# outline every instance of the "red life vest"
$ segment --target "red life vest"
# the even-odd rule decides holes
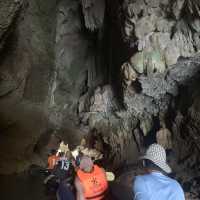
[[[100,200],[104,198],[106,190],[108,189],[108,183],[107,181],[105,172],[99,167],[96,165],[95,164],[93,170],[91,173],[87,173],[79,169],[77,173],[78,176],[83,186],[84,190],[84,195],[86,199],[96,200]]]
[[[51,155],[50,157],[49,155],[48,162],[48,169],[53,169],[56,164],[57,160],[58,162],[59,157],[55,155]]]

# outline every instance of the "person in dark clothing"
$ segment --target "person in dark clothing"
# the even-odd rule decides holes
[[[68,153],[65,158],[64,154],[61,154],[59,161],[58,160],[57,164],[54,169],[53,174],[61,181],[66,180],[64,181],[68,181],[71,185],[73,183],[75,175],[75,169],[74,171],[73,161],[71,157],[70,153]]]
[[[68,184],[64,181],[62,182],[61,182],[59,186],[57,191],[57,195],[55,196],[57,196],[57,200],[75,200],[75,197],[72,191],[72,190]]]

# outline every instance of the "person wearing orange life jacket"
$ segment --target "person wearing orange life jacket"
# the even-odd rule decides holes
[[[47,166],[48,170],[53,170],[55,166],[56,165],[58,160],[59,160],[59,156],[56,155],[57,152],[54,148],[52,151],[51,149],[51,154],[48,158],[48,168]]]
[[[90,157],[86,156],[83,156],[81,159],[79,169],[77,172],[77,175],[75,179],[75,187],[77,191],[77,200],[84,200],[88,199],[93,200],[100,200],[104,199],[108,188],[108,184],[105,171],[103,169],[96,165],[94,165]]]

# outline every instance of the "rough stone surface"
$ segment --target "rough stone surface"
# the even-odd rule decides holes
[[[53,29],[52,25],[55,17],[53,10],[56,1],[52,1],[48,6],[42,1],[34,1],[24,2],[23,7],[19,10],[22,1],[1,1],[0,12],[5,17],[1,17],[0,24],[5,25],[5,30],[9,28],[9,32],[1,32],[2,34],[0,41],[4,43],[3,49],[0,53],[1,60],[0,63],[1,68],[0,75],[1,79],[0,84],[0,114],[1,123],[0,128],[1,132],[0,137],[1,158],[0,173],[12,173],[16,171],[24,170],[33,160],[37,160],[33,154],[34,147],[37,142],[40,135],[46,131],[48,119],[47,117],[48,109],[47,105],[48,99],[50,78],[51,71],[53,67],[53,50],[52,46],[53,40]],[[2,36],[9,33],[6,37]],[[14,24],[17,24],[16,28]]]
[[[101,55],[98,55],[98,63],[96,63],[96,55],[100,46],[96,39],[102,40],[97,33],[90,33],[86,30],[83,15],[81,11],[81,1],[75,0],[71,1],[44,1],[38,0],[22,1],[10,0],[6,1],[0,0],[0,68],[0,124],[1,150],[2,158],[7,162],[2,162],[1,166],[0,173],[10,173],[24,169],[28,164],[32,163],[31,159],[35,146],[40,138],[41,134],[48,132],[48,130],[59,129],[59,132],[66,132],[75,135],[66,141],[76,140],[76,134],[80,127],[76,127],[78,120],[77,114],[79,97],[86,92],[102,82],[103,70],[101,64]],[[101,17],[99,25],[103,26],[104,8],[97,17],[90,16],[94,20]],[[8,146],[11,146],[9,154],[5,153]],[[94,12],[93,7],[89,11]],[[7,165],[11,166],[6,169]],[[16,145],[13,144],[15,140]]]
[[[199,51],[198,36],[199,31],[198,27],[199,21],[199,2],[195,1],[195,2],[188,0],[177,0],[172,3],[168,1],[163,2],[159,0],[155,1],[143,1],[139,0],[135,1],[124,1],[124,13],[125,17],[124,24],[124,39],[132,46],[136,46],[139,52],[137,57],[135,53],[131,59],[133,66],[138,72],[142,73],[145,71],[144,68],[151,72],[163,72],[168,67],[176,63],[178,58],[181,56],[186,57],[194,56],[195,53]],[[185,12],[187,13],[187,19],[179,17]],[[156,61],[155,56],[154,51],[157,52]],[[139,55],[145,55],[143,57]],[[146,62],[146,68],[144,66]],[[143,61],[139,60],[143,59]]]
[[[140,151],[137,145],[139,140],[133,137],[134,128],[139,128],[142,132],[143,137],[147,136],[152,130],[155,125],[153,118],[160,115],[165,115],[170,107],[173,106],[173,98],[178,97],[178,88],[181,86],[187,87],[190,83],[191,77],[195,78],[195,77],[200,71],[199,55],[194,58],[180,61],[175,65],[167,70],[164,74],[154,74],[151,76],[142,76],[138,77],[141,89],[138,93],[134,89],[134,82],[132,88],[133,89],[125,89],[123,95],[124,95],[123,102],[124,100],[125,109],[123,110],[118,107],[111,109],[115,104],[115,100],[109,86],[104,87],[103,91],[108,91],[102,93],[100,87],[96,90],[90,101],[91,106],[83,113],[84,119],[87,118],[89,127],[97,129],[103,136],[106,143],[110,145],[111,150],[110,155],[117,155],[115,162],[118,163],[123,162],[126,157],[125,150],[131,151],[127,144],[128,141],[132,141],[137,150]],[[107,96],[103,94],[108,94]]]
[[[149,145],[147,139],[152,139],[155,133],[160,127],[159,117],[162,113],[167,124],[167,128],[174,130],[173,146],[179,160],[186,163],[189,168],[194,164],[195,156],[198,152],[198,135],[199,127],[198,102],[193,100],[198,97],[197,86],[200,62],[198,53],[200,49],[199,29],[200,17],[199,9],[200,5],[199,0],[177,0],[173,1],[165,0],[131,0],[117,1],[91,0],[65,0],[57,1],[37,0],[23,1],[1,0],[0,5],[0,116],[0,147],[1,157],[7,162],[0,162],[0,172],[9,173],[22,170],[29,164],[41,160],[33,155],[34,148],[39,145],[42,135],[47,133],[47,129],[56,130],[61,134],[65,141],[73,146],[87,132],[95,128],[107,147],[107,160],[116,166],[121,164],[134,162],[145,145]],[[195,155],[185,159],[192,152],[186,148],[189,134],[190,147],[195,146]],[[181,107],[183,122],[179,122],[177,111]],[[184,122],[188,123],[184,128],[186,135],[182,134],[180,130]],[[9,157],[6,150],[9,145]],[[121,71],[124,62],[126,67]],[[180,149],[176,148],[178,142]]]

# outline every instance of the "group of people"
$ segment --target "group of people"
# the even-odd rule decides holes
[[[84,200],[88,199],[95,200],[107,199],[108,187],[108,182],[107,178],[106,173],[103,168],[100,167],[93,162],[90,156],[82,154],[78,154],[75,158],[70,151],[64,152],[59,152],[59,156],[55,150],[53,150],[51,155],[48,160],[48,168],[52,174],[58,177],[60,181],[58,190],[57,191],[57,200]],[[185,199],[183,191],[180,184],[176,180],[172,179],[169,175],[172,171],[170,167],[167,163],[166,150],[161,144],[156,143],[149,146],[144,156],[140,158],[143,168],[143,174],[136,176],[133,182],[132,193],[133,191],[133,200],[183,200]]]
[[[93,162],[92,158],[79,152],[75,158],[69,150],[65,152],[61,151],[57,152],[56,150],[52,150],[51,154],[48,159],[48,169],[51,173],[49,177],[45,181],[46,184],[52,177],[56,177],[59,181],[57,192],[57,200],[83,200],[87,199],[96,200],[100,200],[105,198],[108,187],[107,176],[106,178],[106,173],[103,168],[99,167],[98,165]]]

